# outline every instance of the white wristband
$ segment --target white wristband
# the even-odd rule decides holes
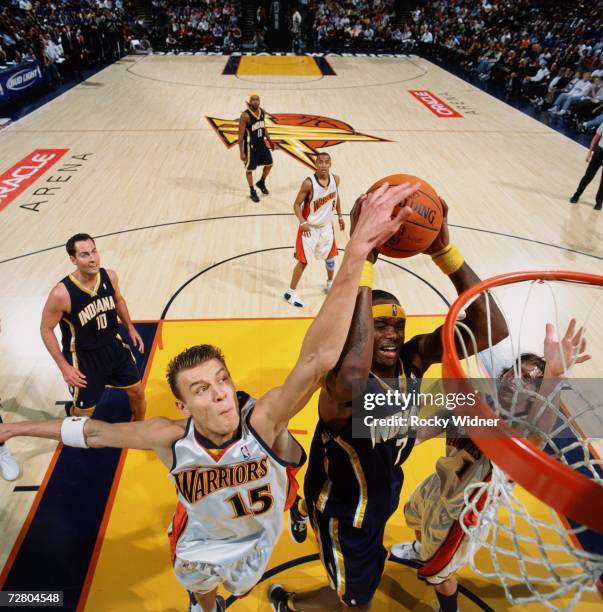
[[[88,448],[84,432],[84,426],[89,417],[69,417],[64,419],[61,425],[61,439],[64,445],[79,448]]]

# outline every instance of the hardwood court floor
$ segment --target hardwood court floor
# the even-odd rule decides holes
[[[226,57],[128,57],[0,132],[0,174],[37,149],[67,149],[62,158],[1,212],[0,293],[0,391],[4,419],[55,418],[62,413],[54,401],[67,399],[66,388],[41,342],[38,331],[40,311],[51,286],[71,270],[63,245],[69,236],[82,230],[97,236],[102,265],[116,270],[132,316],[141,321],[184,319],[276,318],[315,315],[323,299],[324,271],[319,263],[309,266],[299,290],[308,305],[303,312],[295,311],[281,298],[290,278],[296,224],[290,210],[299,184],[312,171],[306,164],[309,146],[330,144],[334,172],[341,177],[342,208],[348,213],[356,197],[379,177],[404,171],[428,180],[448,202],[452,238],[481,278],[519,269],[571,269],[601,274],[603,219],[593,208],[596,185],[591,185],[578,206],[567,202],[584,170],[585,148],[428,62],[417,58],[328,58],[337,76],[222,75]],[[228,148],[207,117],[236,121],[250,92],[259,91],[264,109],[279,117],[276,163],[268,182],[271,194],[256,205],[249,200],[237,148]],[[397,293],[411,314],[445,314],[454,289],[425,256],[377,265],[376,277],[379,287]],[[9,444],[23,465],[21,480],[11,484],[0,481],[0,568],[5,562],[35,496],[35,491],[14,491],[14,486],[38,486],[43,480],[55,443],[18,439]],[[432,113],[408,90],[427,90],[460,112],[461,118],[442,118]],[[603,355],[602,321],[593,321],[589,331],[593,354]],[[568,295],[561,299],[569,315],[576,305]],[[168,609],[176,603],[149,604],[145,609]],[[146,594],[135,593],[131,605],[140,605]],[[249,353],[251,371],[261,367]],[[345,246],[346,235],[338,233],[339,246]]]

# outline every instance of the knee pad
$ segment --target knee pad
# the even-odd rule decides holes
[[[325,259],[325,264],[328,269],[333,270],[335,267],[335,258]]]

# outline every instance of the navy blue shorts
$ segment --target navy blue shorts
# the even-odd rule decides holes
[[[357,528],[347,521],[322,515],[314,506],[312,514],[312,524],[320,549],[321,557],[332,587],[336,590],[341,600],[350,607],[366,606],[370,603],[380,583],[388,553],[383,544],[385,523],[378,528]]]
[[[97,405],[106,387],[125,388],[134,386],[140,382],[141,378],[133,355],[127,343],[118,335],[113,343],[91,351],[80,351],[65,353],[64,356],[71,365],[78,368],[86,378],[86,387],[82,389],[69,386],[69,390],[73,398],[73,405],[80,409],[88,409]]]
[[[248,157],[246,167],[247,170],[254,171],[258,166],[273,165],[273,159],[270,151],[265,143],[261,142],[258,144],[248,147]]]

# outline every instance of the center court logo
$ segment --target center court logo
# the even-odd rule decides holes
[[[411,95],[412,95],[431,111],[435,115],[442,118],[462,118],[463,115],[443,101],[430,91],[424,90],[408,90]]]
[[[314,158],[317,154],[319,149],[336,145],[346,142],[390,142],[385,139],[358,132],[350,125],[340,120],[322,116],[303,114],[266,114],[265,119],[269,135],[276,148],[280,149],[312,169],[316,169]],[[224,144],[229,148],[235,145],[238,141],[238,119],[231,120],[212,117],[206,117]]]

